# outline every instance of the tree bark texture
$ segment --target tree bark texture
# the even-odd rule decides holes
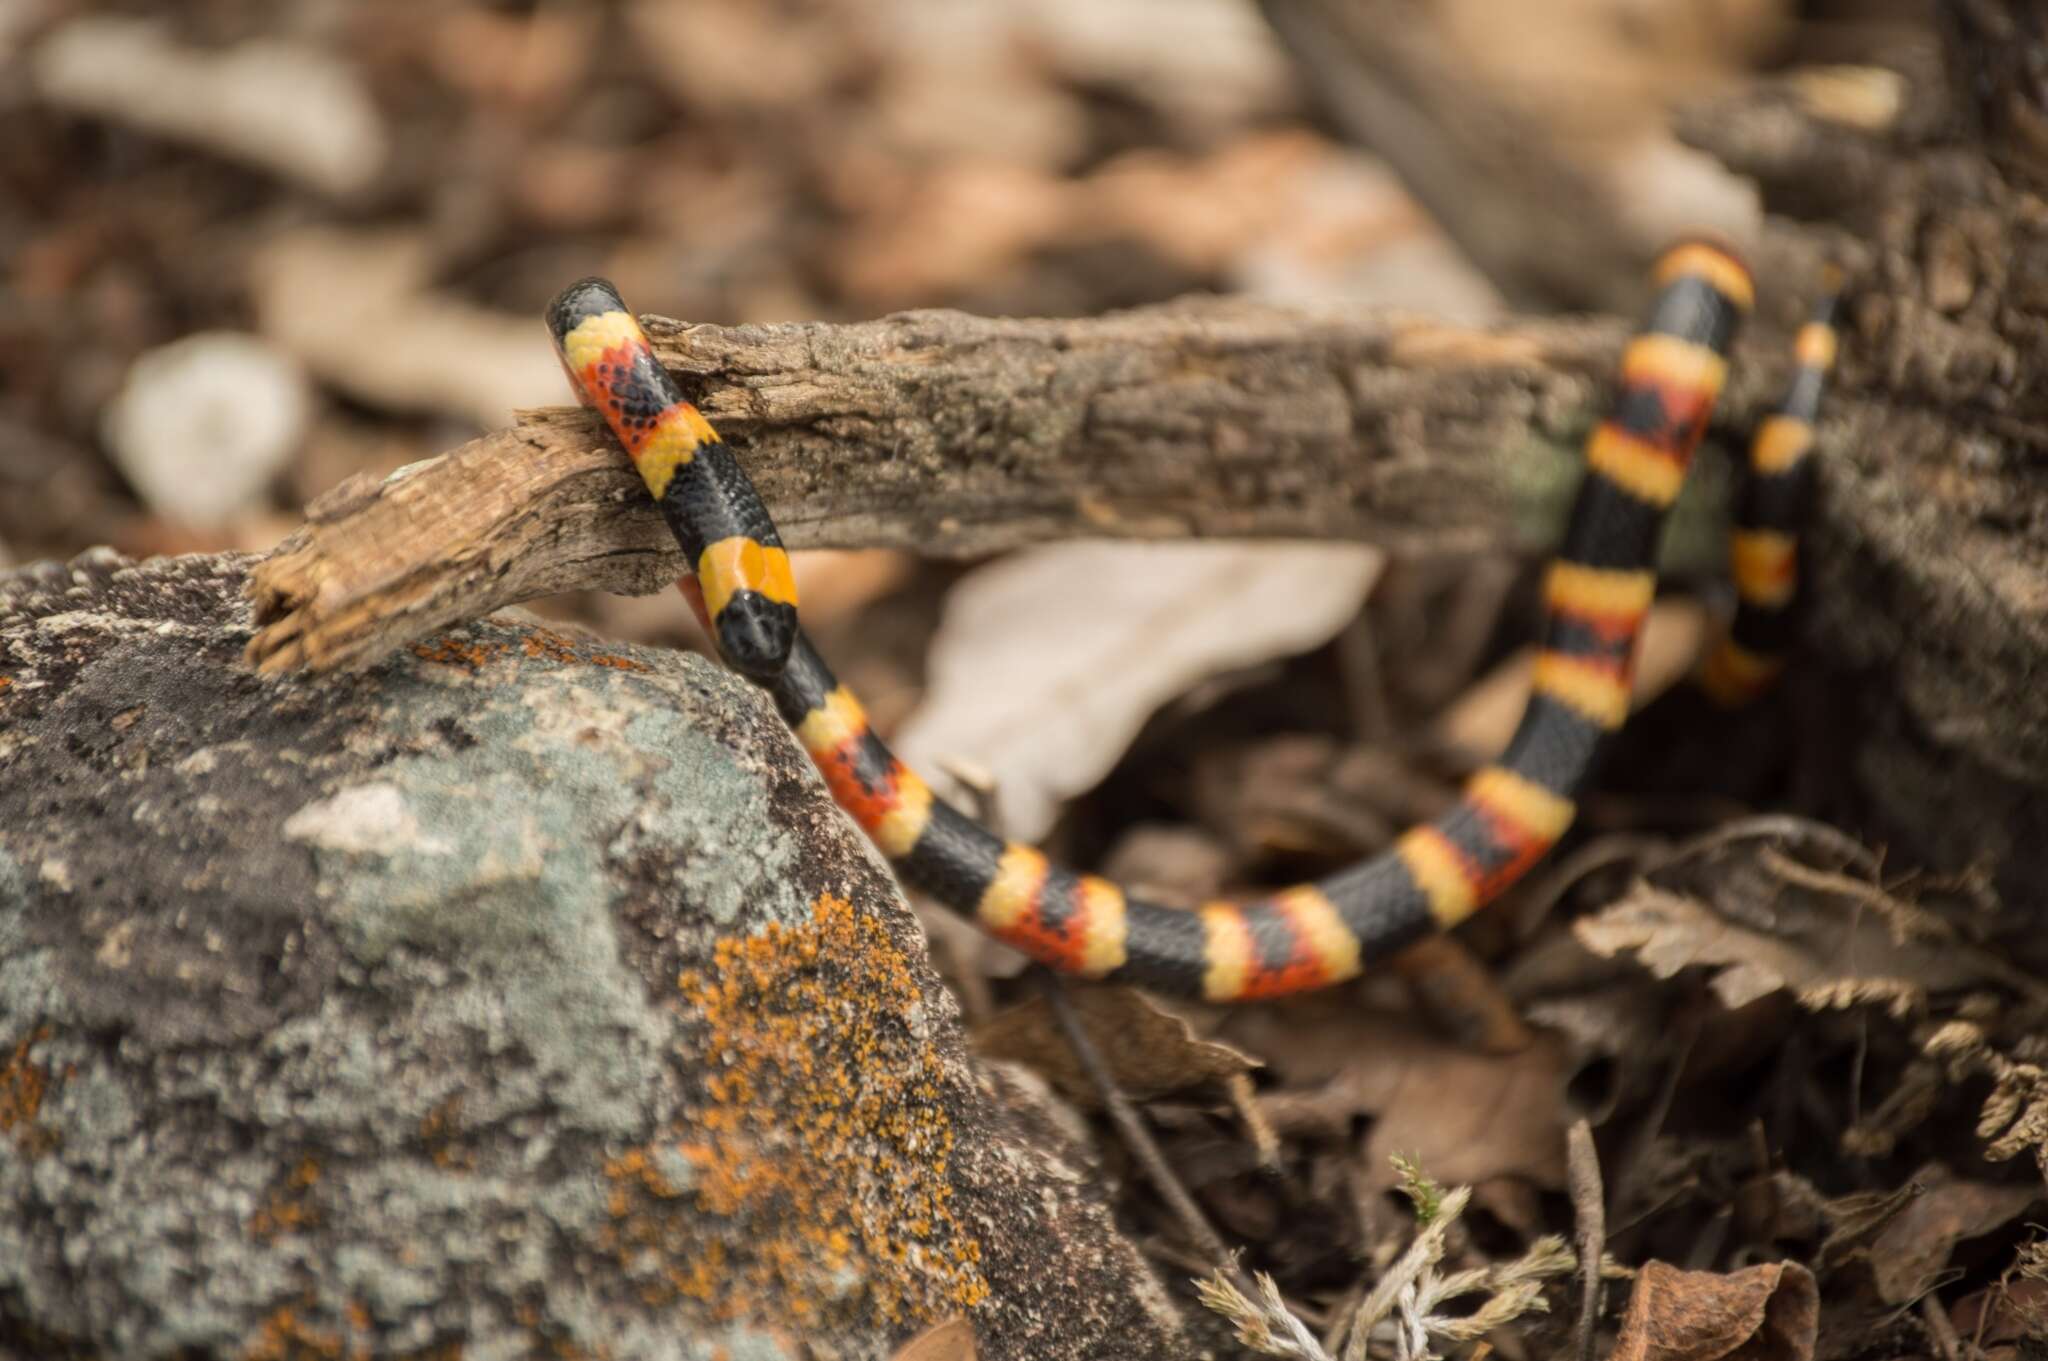
[[[845,326],[689,327],[648,317],[657,352],[741,454],[792,547],[896,546],[936,556],[972,556],[1053,538],[1230,536],[1362,538],[1404,553],[1454,553],[1546,541],[1578,475],[1578,442],[1596,414],[1627,327],[1618,321],[1530,322],[1478,331],[1411,317],[1325,313],[1209,300],[1080,321],[1007,321],[931,311]],[[588,588],[643,593],[663,588],[686,566],[630,469],[591,414],[555,409],[387,479],[350,481],[309,508],[308,524],[254,573],[261,621],[251,656],[266,667],[361,665],[444,625],[550,591]],[[1729,409],[1738,424],[1772,385],[1781,357],[1759,346],[1760,369],[1738,381]]]

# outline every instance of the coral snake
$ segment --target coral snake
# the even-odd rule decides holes
[[[1730,342],[1754,295],[1747,268],[1719,246],[1694,240],[1670,250],[1655,268],[1659,292],[1645,324],[1624,349],[1618,398],[1586,443],[1586,467],[1564,539],[1544,579],[1545,624],[1528,704],[1506,753],[1471,776],[1450,811],[1405,833],[1385,852],[1323,880],[1248,903],[1215,903],[1187,911],[1135,899],[1110,880],[1061,868],[1032,846],[1003,840],[943,802],[878,739],[858,699],[840,684],[798,625],[793,575],[768,513],[732,453],[676,387],[612,284],[592,277],[568,287],[549,306],[547,322],[578,397],[601,413],[641,474],[695,571],[679,583],[728,664],[767,690],[843,807],[894,865],[901,878],[1053,969],[1219,1000],[1268,997],[1333,985],[1427,934],[1454,926],[1516,881],[1560,839],[1574,816],[1576,796],[1603,742],[1628,715],[1634,647],[1656,588],[1654,549],[1725,379]],[[1808,498],[1813,424],[1836,344],[1831,301],[1797,335],[1795,380],[1781,412],[1759,426],[1736,519],[1732,562],[1739,603],[1735,625],[1702,670],[1708,693],[1732,703],[1763,690],[1779,665],[1797,572],[1795,531]]]

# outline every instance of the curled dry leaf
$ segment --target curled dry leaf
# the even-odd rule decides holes
[[[1605,958],[1631,951],[1653,975],[1666,979],[1691,966],[1714,969],[1711,987],[1723,1005],[1733,1010],[1782,989],[1813,1009],[1882,1002],[1898,1015],[1924,1004],[1927,995],[1985,982],[1984,968],[1954,941],[1898,931],[1883,915],[1843,901],[1780,884],[1767,903],[1747,905],[1743,915],[1770,928],[1736,921],[1697,898],[1639,879],[1619,901],[1573,924],[1575,935],[1588,949]]]
[[[1326,641],[1356,614],[1379,572],[1384,556],[1368,546],[1326,544],[1090,543],[1060,544],[1017,554],[972,573],[955,586],[931,652],[926,700],[898,734],[898,751],[929,778],[948,759],[966,759],[988,773],[1000,793],[1008,834],[1035,841],[1051,826],[1061,802],[1102,780],[1153,711],[1195,683],[1222,672],[1305,651]]]
[[[1187,1089],[1260,1067],[1259,1061],[1233,1047],[1200,1038],[1188,1023],[1138,992],[1121,986],[1075,987],[1070,994],[1079,1016],[1124,1093],[1141,1100]],[[1099,1097],[1065,1041],[1044,997],[1036,996],[998,1014],[972,1033],[976,1049],[986,1056],[1020,1061],[1044,1074],[1063,1094],[1085,1106],[1099,1106]]]
[[[1882,133],[1894,127],[1905,107],[1910,89],[1903,73],[1877,66],[1811,66],[1791,71],[1785,79],[1808,113],[1834,123],[1868,133]]]
[[[1652,1260],[1639,1271],[1611,1360],[1616,1361],[1809,1361],[1813,1354],[1818,1324],[1818,1294],[1813,1274],[1795,1262],[1770,1263],[1727,1274],[1683,1270]]]

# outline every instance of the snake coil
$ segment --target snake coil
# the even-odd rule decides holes
[[[860,703],[836,678],[799,627],[791,566],[764,505],[730,451],[657,361],[642,330],[608,281],[587,278],[566,289],[547,310],[550,329],[579,398],[602,414],[639,471],[696,572],[681,584],[728,664],[767,690],[841,804],[908,882],[1054,969],[1221,1001],[1281,995],[1336,984],[1426,934],[1455,926],[1526,873],[1564,834],[1597,751],[1628,715],[1634,648],[1656,589],[1654,555],[1662,524],[1725,382],[1729,344],[1754,298],[1750,273],[1716,245],[1692,241],[1667,252],[1655,269],[1660,290],[1646,322],[1624,351],[1618,397],[1586,442],[1586,469],[1562,544],[1544,579],[1545,624],[1528,704],[1506,753],[1470,777],[1450,811],[1405,833],[1385,852],[1323,880],[1248,903],[1213,903],[1190,912],[1138,900],[1107,879],[1061,868],[1032,846],[1002,840],[940,800],[876,736]],[[1703,673],[1709,691],[1732,702],[1763,688],[1778,665],[1796,573],[1796,528],[1804,513],[1815,414],[1836,343],[1827,307],[1798,336],[1798,371],[1783,413],[1760,426],[1735,534],[1736,626]]]

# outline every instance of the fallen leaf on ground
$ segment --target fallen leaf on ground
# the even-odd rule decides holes
[[[1211,833],[1184,824],[1141,822],[1123,832],[1103,859],[1101,871],[1107,877],[1144,896],[1179,903],[1199,903],[1220,897],[1232,866],[1231,852]]]
[[[1709,986],[1723,1005],[1733,1010],[1784,988],[1812,1009],[1881,1001],[1900,1015],[1924,1002],[1929,992],[1950,990],[1983,981],[1983,972],[1950,940],[1926,936],[1900,937],[1881,916],[1839,901],[1825,902],[1787,885],[1758,909],[1772,929],[1737,922],[1694,897],[1639,880],[1611,906],[1574,923],[1574,934],[1590,951],[1607,958],[1629,951],[1656,977],[1670,978],[1689,966],[1715,970]]]
[[[1231,0],[1032,0],[1031,4],[990,8],[1012,12],[1021,34],[1063,79],[1085,88],[1115,89],[1158,106],[1173,125],[1201,129],[1253,123],[1293,110],[1297,94],[1288,59],[1254,9]],[[1173,33],[1173,41],[1160,41],[1163,33]]]
[[[1069,994],[1084,1027],[1125,1095],[1141,1100],[1180,1091],[1259,1067],[1257,1060],[1231,1046],[1199,1038],[1189,1024],[1133,989],[1111,986],[1073,988]],[[1101,1105],[1098,1093],[1069,1048],[1045,997],[1037,996],[999,1013],[973,1032],[974,1048],[985,1056],[1022,1062],[1046,1076],[1065,1096],[1091,1108]]]
[[[1987,1349],[2010,1343],[2048,1336],[2048,1280],[2024,1276],[1983,1289],[1958,1301],[1950,1310],[1952,1324],[1960,1337],[1979,1342]],[[1989,1352],[1987,1361],[2001,1361],[2014,1353],[2009,1349]]]
[[[1918,1299],[1947,1268],[1952,1249],[1960,1242],[1990,1233],[2012,1222],[2043,1197],[2039,1183],[1989,1183],[1956,1178],[1946,1168],[1936,1165],[1921,1169],[1912,1179],[1925,1190],[1887,1224],[1869,1249],[1876,1289],[1888,1304],[1903,1305]]]
[[[1818,1295],[1813,1275],[1795,1262],[1770,1263],[1727,1274],[1683,1270],[1652,1260],[1638,1274],[1610,1361],[1806,1361],[1813,1356],[1818,1320]]]
[[[898,734],[897,747],[929,779],[943,760],[969,760],[995,781],[1010,835],[1032,840],[1048,831],[1062,802],[1102,780],[1153,712],[1201,679],[1319,646],[1354,616],[1379,573],[1384,556],[1364,546],[1312,544],[1146,544],[1072,543],[1024,551],[971,573],[953,589],[930,655],[926,700]]]
[[[603,14],[591,9],[539,7],[527,14],[500,14],[484,8],[461,7],[440,14],[426,34],[427,52],[439,77],[474,97],[516,104],[555,103],[571,96],[579,80],[585,77],[603,25]]]
[[[831,86],[857,70],[864,55],[848,42],[830,9],[760,6],[749,0],[637,0],[624,9],[625,24],[637,56],[680,105],[698,111],[784,112],[821,101]]]
[[[901,194],[875,207],[840,240],[832,264],[836,286],[867,308],[903,307],[917,300],[943,297],[995,275],[1032,252],[1059,240],[1071,229],[1075,190],[1070,182],[1045,171],[985,158],[962,157],[916,174]]]
[[[377,106],[355,71],[321,48],[287,39],[256,38],[217,52],[177,42],[166,27],[150,20],[103,15],[79,18],[57,30],[34,52],[34,75],[41,96],[54,106],[188,142],[331,195],[349,195],[368,188],[382,171],[391,141]]]
[[[1847,1262],[1867,1253],[1867,1247],[1925,1190],[1918,1182],[1910,1180],[1893,1189],[1851,1193],[1823,1203],[1822,1214],[1828,1229],[1828,1236],[1821,1245],[1816,1261],[1822,1274],[1829,1274]]]
[[[1285,1089],[1260,1096],[1259,1110],[1279,1129],[1342,1132],[1361,1116],[1375,1119],[1360,1159],[1362,1174],[1371,1190],[1393,1185],[1390,1156],[1410,1157],[1443,1184],[1473,1184],[1501,1176],[1521,1177],[1549,1190],[1564,1186],[1567,1068],[1561,1042],[1546,1034],[1518,1053],[1498,1055],[1470,1051],[1436,1037],[1408,1019],[1375,1012],[1319,1010],[1312,1020],[1296,1007],[1285,1005],[1227,1016],[1218,1034],[1267,1060]]]
[[[536,318],[492,311],[428,289],[432,262],[424,235],[305,227],[280,234],[257,258],[250,271],[262,330],[319,377],[375,407],[460,415],[488,428],[508,425],[515,408],[569,401],[567,385],[544,328]]]

